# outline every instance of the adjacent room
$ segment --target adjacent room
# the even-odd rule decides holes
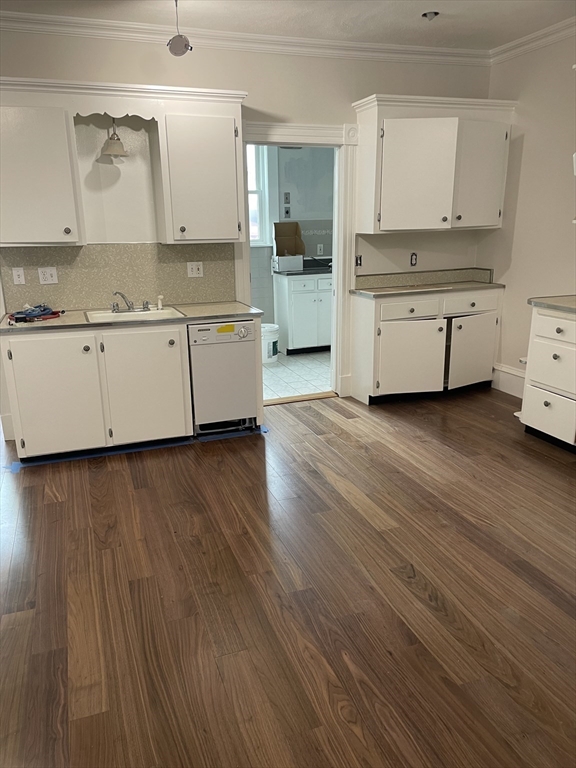
[[[0,768],[576,768],[576,0],[181,0],[0,0]]]

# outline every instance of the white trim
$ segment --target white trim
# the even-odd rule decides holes
[[[82,82],[62,80],[10,77],[0,77],[0,88],[6,92],[26,92],[72,94],[87,96],[114,96],[126,98],[137,98],[171,100],[193,100],[200,101],[241,103],[248,95],[246,91],[208,89],[136,84],[126,84],[99,82]]]
[[[340,146],[346,143],[352,143],[349,134],[351,129],[356,129],[356,125],[304,125],[283,123],[243,122],[243,129],[244,142],[252,144],[306,144],[311,145],[318,144],[332,146]],[[357,143],[357,131],[355,143]]]
[[[527,53],[548,45],[558,42],[575,34],[576,30],[576,17],[573,17],[519,39],[490,50],[491,64],[497,64],[507,60]]]
[[[490,55],[488,51],[482,50],[387,44],[378,45],[366,43],[228,32],[212,30],[182,28],[182,32],[188,36],[192,45],[204,48],[235,50],[262,53],[282,54],[328,58],[370,60],[430,64],[444,64],[478,66],[490,66]],[[173,26],[40,14],[3,11],[0,15],[0,26],[7,31],[119,40],[125,41],[166,44],[174,32]]]
[[[375,94],[353,103],[352,107],[359,113],[374,107],[398,107],[403,108],[407,107],[455,110],[456,109],[479,110],[485,111],[491,109],[516,109],[517,101],[505,100],[461,98],[453,97],[446,97],[399,95]]]
[[[524,371],[504,364],[496,363],[494,366],[494,378],[492,384],[493,388],[522,399],[523,395],[525,373]]]

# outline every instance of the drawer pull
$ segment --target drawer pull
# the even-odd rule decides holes
[[[559,334],[563,333],[564,328],[558,327],[556,329],[556,333]]]
[[[471,308],[472,307],[475,307],[476,305],[476,301],[475,303],[474,301],[470,303]]]
[[[457,330],[462,330],[463,326],[460,324],[458,325],[457,326]]]
[[[170,339],[168,343],[171,347],[175,345],[175,341],[174,339]]]
[[[448,221],[448,217],[444,216],[443,218],[442,216],[442,222],[446,222]]]
[[[181,233],[185,233],[186,231],[186,227],[184,226],[180,226],[180,231]]]
[[[555,352],[552,356],[553,360],[558,360],[560,359],[560,355],[556,353]]]
[[[549,407],[551,405],[550,401],[545,400],[543,403],[544,407]]]
[[[413,307],[412,306],[409,310],[409,313],[413,313],[415,312],[415,308]]]
[[[442,332],[444,331],[444,327],[440,326],[438,329],[438,332]]]
[[[88,352],[90,351],[90,346],[88,345],[84,345],[83,347],[83,351],[87,353]]]

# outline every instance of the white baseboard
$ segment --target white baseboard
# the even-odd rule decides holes
[[[525,375],[524,370],[519,369],[498,363],[494,365],[494,376],[492,384],[494,388],[519,398],[523,396],[524,381]]]
[[[1,423],[4,440],[14,440],[15,437],[12,418],[11,414],[4,414],[0,416],[0,423]]]

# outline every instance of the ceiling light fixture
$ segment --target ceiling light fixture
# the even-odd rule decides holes
[[[184,35],[180,34],[179,26],[178,7],[178,0],[175,0],[176,26],[177,34],[168,41],[167,46],[171,54],[178,57],[182,56],[189,51],[192,51],[193,47],[191,46],[188,38]]]
[[[124,157],[128,156],[128,152],[125,149],[116,131],[116,126],[115,119],[112,117],[112,133],[106,141],[101,154],[114,157]]]
[[[422,14],[422,17],[430,21],[434,20],[438,15],[439,17],[439,12],[437,11],[430,11]]]

